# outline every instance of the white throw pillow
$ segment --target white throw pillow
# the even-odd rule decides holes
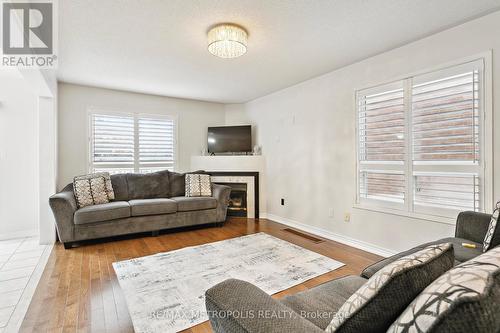
[[[212,191],[211,184],[210,175],[202,174],[186,174],[185,183],[186,184],[185,189],[185,197],[208,197],[212,196]]]
[[[102,173],[97,173],[80,176],[75,177],[73,183],[74,194],[79,208],[87,206],[107,203],[115,198],[109,173],[104,172]]]

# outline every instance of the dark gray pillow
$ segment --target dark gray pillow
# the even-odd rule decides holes
[[[342,305],[327,328],[325,332],[385,332],[417,295],[429,285],[434,280],[453,267],[454,261],[453,245],[449,243],[432,245],[414,253],[400,258],[384,267],[378,271]]]
[[[172,197],[185,196],[185,175],[188,174],[203,174],[206,172],[202,170],[200,170],[192,172],[185,173],[169,172],[170,193]]]
[[[127,174],[116,174],[110,176],[111,181],[115,196],[115,200],[118,201],[125,201],[129,200],[128,195]]]
[[[457,266],[444,274],[426,288],[407,308],[391,326],[388,332],[416,332],[437,333],[460,332],[467,333],[471,332],[480,333],[500,332],[500,246]]]
[[[137,199],[170,198],[169,173],[168,169],[163,171],[145,174],[127,174],[128,194],[129,200]]]

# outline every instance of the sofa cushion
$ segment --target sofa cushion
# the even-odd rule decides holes
[[[454,266],[453,244],[445,243],[437,245],[432,245],[414,253],[399,259],[381,269],[376,273],[343,304],[327,327],[326,332],[385,332],[417,295],[438,277]]]
[[[145,174],[127,174],[128,192],[128,200],[139,199],[166,198],[170,197],[169,175],[168,177],[169,170]]]
[[[114,174],[116,175],[111,175],[110,177],[114,192],[116,201],[128,201],[129,199],[128,195],[127,174]]]
[[[212,209],[217,207],[217,200],[212,197],[174,197],[170,198],[176,202],[177,202],[177,211],[181,212],[184,211],[194,211],[199,210]]]
[[[124,201],[116,201],[104,204],[103,204],[84,207],[76,211],[74,215],[74,223],[78,225],[90,223],[107,221],[122,218],[126,218],[131,216],[130,207],[129,203]]]
[[[320,328],[324,330],[332,320],[333,316],[349,297],[361,287],[367,280],[358,276],[348,276],[330,281],[308,290],[284,298],[280,301],[300,315],[305,314],[305,318]],[[315,314],[309,316],[306,314]]]
[[[451,242],[454,246],[455,260],[457,264],[464,262],[476,257],[482,253],[482,244],[473,242],[469,240],[460,238],[450,237],[452,238],[445,238],[438,241],[431,243],[447,242]],[[475,246],[475,248],[464,247],[463,245],[464,243],[471,244]]]
[[[177,210],[177,204],[174,200],[162,198],[157,199],[140,199],[130,200],[129,202],[131,209],[131,216],[138,216],[155,215],[175,213]]]
[[[445,243],[449,243],[453,244],[454,250],[455,260],[456,264],[458,264],[471,259],[481,254],[482,252],[482,244],[470,241],[466,239],[453,237],[448,237],[450,238],[445,238],[435,241],[423,244],[413,248],[384,259],[364,269],[361,275],[366,278],[369,278],[382,268],[396,260],[405,256],[416,252],[428,246],[432,245]],[[464,243],[474,244],[477,248],[467,248],[462,245]]]
[[[391,326],[388,332],[425,332],[429,333],[446,332],[474,332],[483,333],[500,331],[500,280],[500,246],[459,265],[444,274],[427,287],[406,309]]]
[[[205,172],[201,170],[196,171],[188,173],[184,173],[170,172],[169,173],[170,195],[173,197],[181,196],[185,196],[185,178],[186,174],[204,174]]]
[[[483,252],[485,252],[489,249],[495,235],[497,233],[496,230],[500,228],[498,225],[498,221],[500,213],[500,201],[496,203],[495,209],[491,217],[491,218],[483,243]]]

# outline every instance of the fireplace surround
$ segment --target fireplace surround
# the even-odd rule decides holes
[[[259,218],[259,172],[214,171],[207,172],[211,175],[213,183],[226,185],[232,187],[230,199],[230,204],[228,208],[228,215],[252,218]]]

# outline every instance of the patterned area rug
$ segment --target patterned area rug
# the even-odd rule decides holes
[[[276,293],[343,266],[344,264],[264,233],[250,235],[149,256],[113,263],[120,285],[124,293],[133,323],[136,332],[175,332],[186,329],[209,319],[205,311],[204,294],[207,289],[229,278],[241,279],[254,284],[269,294]]]

